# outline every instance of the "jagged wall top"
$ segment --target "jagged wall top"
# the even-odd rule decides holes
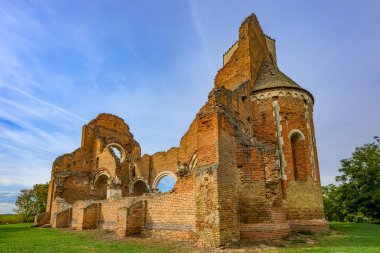
[[[130,130],[128,124],[121,118],[115,115],[106,113],[101,113],[94,119],[90,121],[87,125],[87,126],[92,127],[102,127],[107,128],[111,130],[125,130],[121,132],[130,133]]]
[[[248,81],[251,88],[252,89],[263,61],[268,61],[276,64],[274,58],[268,48],[266,37],[262,30],[258,21],[256,15],[252,14],[244,20],[239,30],[239,40],[236,47],[237,47],[231,55],[229,55],[229,60],[218,72],[215,78],[215,87],[223,86],[228,89],[233,90],[240,86],[240,84]]]

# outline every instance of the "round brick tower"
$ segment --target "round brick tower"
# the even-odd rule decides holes
[[[254,106],[253,114],[254,136],[267,143],[276,144],[277,148],[279,171],[281,177],[281,181],[283,200],[287,219],[292,230],[316,230],[325,229],[327,224],[324,218],[323,204],[320,187],[320,181],[313,120],[313,109],[314,99],[311,93],[300,86],[280,71],[274,63],[268,61],[264,61],[261,66],[257,79],[252,91],[252,99]]]

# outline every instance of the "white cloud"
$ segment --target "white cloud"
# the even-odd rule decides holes
[[[16,207],[14,203],[0,203],[0,214],[12,214],[15,212],[13,211]]]
[[[1,177],[0,180],[0,186],[7,186],[11,185],[15,183],[16,182],[12,181],[12,179],[4,177]]]
[[[50,109],[56,111],[65,115],[69,117],[82,123],[84,123],[86,120],[82,117],[66,110],[63,108],[53,104],[47,101],[45,101],[30,94],[20,89],[6,84],[0,80],[0,87],[3,86],[16,92],[21,95],[38,103],[42,106],[48,107]]]
[[[0,11],[0,118],[15,124],[20,128],[0,124],[0,186],[22,183],[29,186],[47,181],[50,176],[51,165],[56,156],[72,151],[80,145],[81,126],[100,112],[109,112],[125,118],[143,151],[151,153],[177,145],[197,112],[206,99],[224,52],[238,35],[238,25],[244,18],[242,10],[247,11],[260,3],[242,4],[231,9],[218,10],[216,4],[195,0],[189,0],[185,15],[189,13],[190,28],[185,36],[199,37],[199,42],[178,53],[170,73],[160,72],[161,76],[148,76],[146,70],[137,73],[128,70],[152,52],[139,52],[141,39],[137,45],[129,45],[134,38],[143,38],[149,31],[140,26],[133,31],[133,35],[126,38],[119,36],[116,41],[126,47],[129,55],[115,63],[110,61],[108,53],[112,53],[111,36],[102,24],[93,25],[103,11],[100,5],[93,3],[89,12],[79,13],[70,7],[64,16],[60,11],[69,6],[64,0],[59,3],[2,1]],[[273,36],[279,37],[280,61],[289,69],[294,69],[294,73],[284,71],[292,77],[312,86],[320,98],[315,104],[317,137],[322,180],[323,184],[333,182],[339,166],[339,159],[349,156],[355,147],[370,140],[371,135],[378,134],[379,117],[374,117],[379,101],[373,88],[378,81],[376,69],[376,48],[361,47],[360,55],[363,59],[364,51],[370,54],[373,60],[366,58],[365,73],[357,75],[361,68],[350,71],[348,63],[354,63],[355,59],[341,61],[345,56],[336,53],[357,52],[340,40],[330,40],[331,26],[324,30],[324,36],[329,38],[330,49],[315,43],[310,51],[310,43],[295,43],[285,25],[276,26],[278,20],[269,21],[262,24],[272,28]],[[126,27],[113,23],[114,33],[123,34],[130,32],[127,28],[132,18],[124,13]],[[355,40],[361,36],[344,35],[344,39],[348,41],[378,44],[379,38],[375,33],[371,40]],[[112,78],[104,80],[107,65],[120,64],[122,70],[108,73]],[[367,97],[366,103],[345,103],[358,97]],[[317,56],[319,51],[324,53],[319,55],[335,55],[338,61],[330,56],[329,61]],[[54,55],[58,51],[75,55],[68,59],[63,55]],[[320,39],[320,31],[316,29],[306,29],[312,33]],[[173,27],[175,36],[184,36],[177,28]],[[352,18],[362,16],[358,13],[344,21],[348,25]],[[68,60],[67,66],[58,66],[61,60]],[[152,46],[165,37],[149,42]],[[303,29],[312,23],[305,23],[297,29]],[[361,85],[353,85],[352,80],[359,80]],[[171,54],[163,48],[159,53]],[[268,9],[268,13],[276,13],[275,9]],[[232,29],[225,23],[235,23]],[[165,65],[167,58],[162,58],[161,64]],[[295,59],[294,52],[302,52]],[[146,68],[160,68],[146,64]],[[79,69],[71,66],[78,62]],[[362,28],[371,30],[371,25]],[[104,24],[110,20],[101,20]],[[226,22],[221,24],[219,18]],[[313,38],[306,34],[305,38]]]

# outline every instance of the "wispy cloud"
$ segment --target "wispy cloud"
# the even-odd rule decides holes
[[[207,39],[207,34],[204,29],[203,26],[202,22],[202,18],[200,14],[202,1],[194,0],[188,0],[188,3],[190,7],[190,12],[194,25],[196,31],[200,40],[202,47],[203,52],[207,61],[208,68],[212,70],[212,57],[210,54],[210,49],[209,51],[210,44],[208,40]]]
[[[80,133],[75,131],[81,127],[87,120],[82,116],[67,108],[67,104],[63,104],[57,99],[64,89],[75,89],[70,78],[62,74],[51,71],[51,64],[43,59],[45,55],[58,44],[62,46],[61,42],[48,34],[53,27],[48,27],[36,13],[36,9],[26,3],[9,3],[2,2],[0,10],[0,24],[2,28],[0,34],[0,86],[0,213],[10,213],[15,205],[10,202],[15,202],[15,195],[21,188],[30,187],[36,183],[43,183],[49,180],[51,164],[56,156],[72,151],[78,145]]]
[[[52,110],[54,110],[67,116],[79,121],[80,123],[84,123],[86,121],[83,117],[79,116],[60,107],[49,102],[36,97],[18,88],[8,85],[1,81],[0,82],[0,87],[4,87],[16,92],[21,95],[40,104],[41,106],[45,106]],[[19,107],[20,108],[24,109],[20,104]],[[15,106],[15,103],[11,104]]]
[[[254,11],[267,20],[260,20],[278,40],[279,66],[294,66],[283,70],[307,88],[309,84],[314,85],[317,99],[315,110],[319,157],[323,182],[331,182],[339,165],[339,159],[348,156],[355,146],[365,143],[375,133],[379,117],[374,117],[379,101],[376,97],[375,84],[379,83],[377,57],[380,36],[374,8],[369,4],[362,4],[360,9],[352,7],[359,4],[347,4],[343,7],[348,10],[350,6],[354,11],[336,20],[336,10],[342,9],[341,5],[331,4],[320,21],[315,22],[319,17],[310,18],[310,6],[300,4],[284,9],[282,4],[268,5],[266,1],[245,1],[241,2],[188,0],[185,7],[177,1],[158,1],[154,7],[144,1],[113,1],[105,3],[98,1],[0,1],[0,192],[11,192],[49,180],[52,161],[59,155],[70,152],[80,145],[81,126],[101,112],[108,112],[124,117],[144,152],[151,153],[177,145],[197,112],[206,100],[208,92],[213,86],[213,79],[222,62],[222,56],[237,36],[238,26],[247,13]],[[349,32],[344,32],[344,39],[332,39],[337,33],[343,35],[342,26],[351,28]],[[355,101],[358,97],[367,98],[366,103],[355,103],[347,104],[345,100]],[[359,34],[371,34],[371,40],[361,40]],[[292,38],[295,30],[306,35]],[[357,67],[358,58],[367,64]],[[308,11],[293,11],[302,7]],[[317,2],[319,8],[325,3]],[[350,26],[354,19],[357,25]],[[290,22],[285,27],[283,22]],[[324,37],[325,44],[320,44]]]
[[[14,203],[0,202],[0,214],[11,214],[15,212],[13,211],[16,207]]]

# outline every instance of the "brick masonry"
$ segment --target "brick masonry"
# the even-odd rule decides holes
[[[239,39],[224,56],[224,65],[215,76],[215,86],[209,94],[208,100],[198,113],[177,147],[151,155],[141,155],[141,149],[125,122],[119,117],[108,114],[101,114],[83,127],[81,147],[73,152],[59,157],[53,163],[46,214],[40,216],[39,223],[50,222],[53,227],[71,227],[79,230],[97,228],[111,230],[121,237],[137,234],[175,240],[193,240],[199,245],[219,246],[246,240],[269,240],[283,238],[293,231],[307,230],[320,231],[329,228],[324,218],[313,118],[314,99],[310,93],[295,83],[278,69],[274,40],[264,35],[255,15],[251,15],[242,24],[239,30]],[[177,181],[173,190],[164,194],[157,192],[156,187],[162,175],[172,175]]]

